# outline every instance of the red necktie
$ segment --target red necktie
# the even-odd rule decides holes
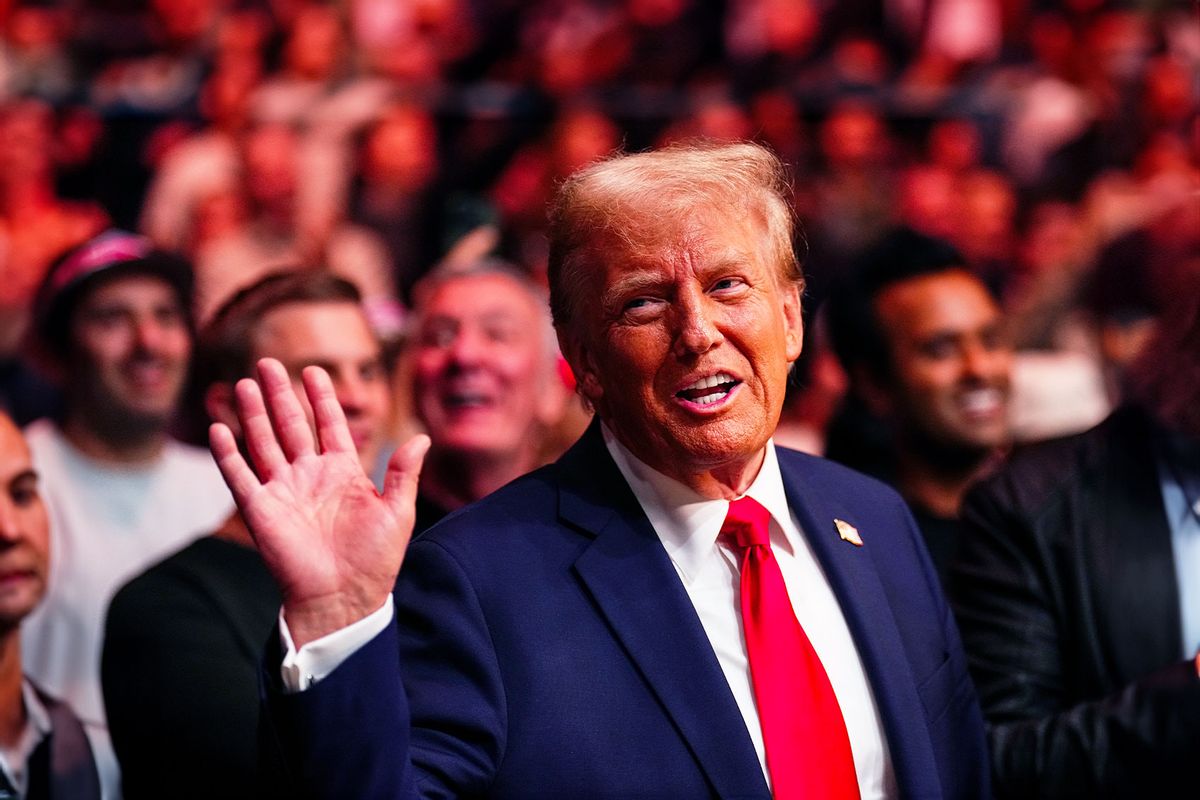
[[[752,679],[774,797],[779,800],[805,799],[858,800],[859,792],[849,739],[840,708],[822,663],[797,620],[778,564],[769,545],[769,512],[755,500],[745,496],[732,502],[721,531],[740,551],[740,588],[741,608]]]

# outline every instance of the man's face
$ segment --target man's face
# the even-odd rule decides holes
[[[1005,444],[1009,436],[1008,406],[1012,352],[1002,334],[1000,311],[980,281],[964,270],[952,270],[898,282],[881,292],[874,303],[877,316],[890,341],[891,375],[882,388],[891,414],[901,426],[910,426],[924,438],[946,446],[986,450]]]
[[[372,469],[379,454],[390,404],[390,392],[380,346],[358,305],[351,302],[295,302],[281,305],[269,311],[258,325],[253,342],[254,358],[270,357],[278,359],[287,369],[310,420],[312,416],[300,381],[304,366],[315,365],[324,368],[330,375],[337,398],[345,413],[353,440],[365,469]]]
[[[7,630],[16,626],[39,602],[45,590],[49,549],[47,512],[38,491],[38,479],[33,467],[29,450],[20,432],[7,416],[0,414],[0,630]]]
[[[417,415],[426,427],[435,449],[453,453],[503,456],[529,450],[538,420],[540,400],[550,378],[551,363],[546,316],[535,298],[511,278],[496,273],[452,279],[435,287],[424,305],[421,326],[413,343],[412,378]]]
[[[664,473],[677,476],[742,464],[760,452],[776,427],[784,398],[789,365],[799,356],[803,342],[799,288],[784,281],[764,255],[766,233],[758,223],[720,211],[699,212],[666,231],[661,243],[636,256],[615,243],[603,250],[603,265],[588,288],[584,314],[562,338],[583,392],[619,440],[646,463]]]
[[[178,296],[169,284],[157,277],[136,275],[118,278],[100,285],[83,298],[72,319],[72,336],[75,358],[70,380],[78,382],[76,394],[80,401],[119,419],[143,421],[146,425],[164,425],[174,411],[186,378],[191,349],[191,338]]]

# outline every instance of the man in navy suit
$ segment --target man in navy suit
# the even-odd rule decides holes
[[[316,415],[315,436],[282,369],[269,360],[236,387],[252,470],[225,427],[213,426],[212,449],[284,594],[279,647],[267,659],[265,755],[277,764],[276,787],[293,796],[377,798],[428,797],[762,798],[792,796],[974,798],[989,794],[982,721],[956,630],[911,516],[892,490],[846,469],[771,445],[791,364],[802,351],[801,278],[781,164],[755,144],[679,147],[610,159],[580,171],[562,186],[551,213],[551,304],[560,344],[598,420],[564,457],[454,514],[409,545],[417,473],[428,440],[418,436],[393,455],[382,496],[363,477],[327,378],[319,369],[306,369],[303,386]],[[784,641],[804,659],[771,659],[772,647]]]

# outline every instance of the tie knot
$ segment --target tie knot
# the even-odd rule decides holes
[[[769,545],[769,530],[770,514],[761,504],[747,496],[731,501],[728,513],[720,531],[720,535],[728,537],[740,548],[746,548],[757,545]]]

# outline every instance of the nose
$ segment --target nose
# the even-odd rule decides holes
[[[991,381],[1001,376],[1008,368],[1008,352],[1002,348],[989,346],[981,342],[974,342],[964,348],[963,363],[964,372],[968,377],[983,381]]]
[[[151,316],[136,320],[134,324],[134,333],[137,345],[142,349],[152,351],[158,349],[163,337],[164,329],[161,322]]]
[[[8,497],[0,498],[0,543],[10,543],[20,538],[19,529],[16,510],[13,503]]]
[[[355,416],[362,411],[366,403],[366,396],[367,388],[364,381],[356,374],[339,376],[335,383],[335,394],[347,417]]]
[[[712,300],[700,292],[689,292],[681,294],[677,304],[678,332],[676,338],[676,355],[683,356],[705,353],[722,343],[724,339],[716,319],[716,310]]]
[[[453,341],[449,348],[450,361],[453,366],[460,368],[474,366],[478,364],[483,356],[484,344],[479,333],[465,329],[460,331]]]

